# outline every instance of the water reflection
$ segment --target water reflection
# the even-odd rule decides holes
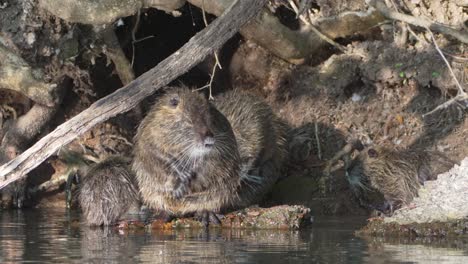
[[[0,263],[30,262],[115,263],[133,263],[137,262],[152,263],[426,263],[431,262],[468,263],[468,238],[453,240],[407,240],[361,239],[354,236],[352,232],[364,224],[363,219],[336,218],[322,218],[309,229],[300,231],[250,230],[188,230],[144,232],[144,230],[138,231],[124,232],[112,229],[90,228],[82,225],[78,214],[74,213],[70,215],[63,212],[33,211],[20,211],[0,212]]]
[[[382,263],[382,260],[391,260],[395,263],[468,263],[468,237],[454,239],[442,238],[415,238],[417,239],[399,238],[366,238],[364,239],[368,245],[368,249],[369,255],[364,259],[369,263]]]

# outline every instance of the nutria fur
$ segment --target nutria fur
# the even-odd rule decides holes
[[[139,209],[139,196],[135,177],[130,169],[130,161],[121,157],[113,156],[91,167],[83,178],[82,176],[82,182],[79,188],[78,200],[81,207],[87,224],[96,226],[113,224],[117,221],[125,218],[127,213],[137,213]]]
[[[274,116],[268,105],[252,95],[236,91],[229,92],[217,98],[211,103],[200,93],[193,92],[186,88],[178,88],[170,91],[158,100],[139,126],[135,141],[133,166],[143,201],[153,209],[168,211],[177,216],[189,213],[219,212],[224,209],[230,209],[247,206],[258,199],[277,179],[285,154],[285,129]]]
[[[455,163],[446,157],[441,153],[436,151],[420,150],[401,150],[399,151],[379,146],[364,148],[347,169],[347,175],[352,187],[359,189],[374,189],[382,193],[386,201],[390,207],[390,212],[402,206],[410,203],[418,194],[419,188],[428,180],[435,180],[438,174],[448,171]]]

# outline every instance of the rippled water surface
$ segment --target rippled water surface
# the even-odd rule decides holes
[[[301,231],[276,231],[220,230],[214,229],[207,231],[201,230],[155,231],[149,232],[141,231],[124,232],[111,229],[91,229],[80,224],[80,215],[73,213],[69,214],[64,211],[24,210],[26,211],[0,212],[0,263],[28,262],[85,263],[133,263],[138,262],[161,263],[373,263],[468,263],[468,239],[426,241],[406,241],[356,238],[352,232],[364,224],[363,219],[347,218],[316,218],[316,222],[309,228]]]

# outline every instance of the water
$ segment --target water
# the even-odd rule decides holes
[[[468,238],[453,240],[430,240],[412,241],[386,241],[382,239],[363,239],[354,237],[353,231],[365,224],[364,219],[346,218],[318,218],[311,228],[299,231],[282,231],[262,230],[258,231],[240,230],[208,230],[151,231],[153,232],[138,231],[124,232],[111,229],[89,228],[81,225],[79,213],[68,214],[63,211],[27,210],[23,211],[0,212],[0,263],[28,262],[33,263],[133,263],[137,262],[160,263],[373,263],[468,263]]]

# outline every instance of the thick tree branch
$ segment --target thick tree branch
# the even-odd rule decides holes
[[[98,124],[118,114],[129,110],[142,100],[170,82],[200,62],[208,55],[218,49],[231,37],[238,31],[241,26],[258,13],[265,4],[267,0],[257,0],[245,1],[237,0],[226,10],[224,14],[195,36],[186,44],[176,52],[155,67],[127,85],[108,96],[97,101],[81,113],[58,127],[51,133],[40,140],[34,145],[16,158],[0,167],[0,189],[17,180],[23,178],[26,174],[37,166],[61,147]]]
[[[309,26],[295,31],[290,29],[281,23],[275,15],[265,8],[261,12],[257,18],[249,23],[239,31],[244,37],[253,41],[265,48],[280,58],[294,64],[302,64],[319,52],[327,43],[318,36]],[[345,37],[370,28],[385,20],[384,18],[377,10],[370,10],[366,12],[346,12],[339,16],[329,18],[317,21],[317,29],[325,35],[331,38]],[[215,1],[193,0],[188,0],[188,2],[208,12],[217,16],[221,14],[230,4],[234,0],[219,0]]]
[[[63,0],[59,1],[55,0],[40,0],[39,3],[42,8],[59,17],[69,22],[74,22],[78,23],[99,25],[112,23],[119,18],[134,15],[140,8],[155,8],[166,11],[172,11],[179,8],[185,4],[185,0],[101,0],[97,1],[81,0]]]

